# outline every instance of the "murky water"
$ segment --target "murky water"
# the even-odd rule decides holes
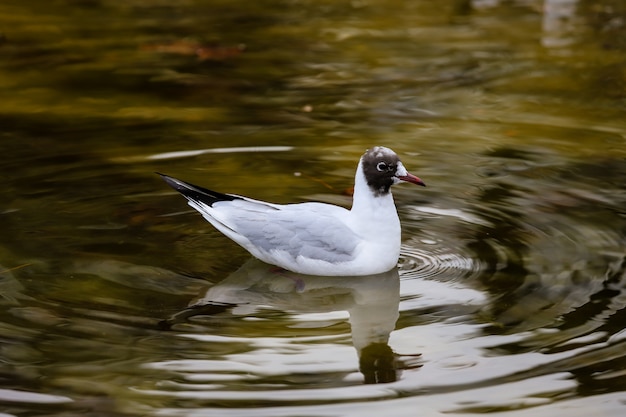
[[[129,1],[8,1],[0,4],[0,137],[2,192],[0,207],[0,414],[19,416],[392,416],[483,414],[499,416],[622,416],[626,410],[626,43],[626,11],[621,1],[357,1],[349,2]],[[396,149],[407,167],[426,181],[428,189],[396,186],[394,194],[403,226],[403,249],[398,270],[372,277],[322,278],[278,273],[221,236],[153,173],[158,170],[215,189],[277,202],[314,200],[350,205],[349,189],[359,155],[372,144]]]

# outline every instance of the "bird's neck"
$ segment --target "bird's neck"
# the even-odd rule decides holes
[[[392,194],[388,192],[382,194],[371,189],[367,182],[361,166],[361,162],[359,162],[355,178],[355,183],[353,199],[352,212],[358,213],[364,217],[375,217],[387,215],[390,213],[397,216]]]

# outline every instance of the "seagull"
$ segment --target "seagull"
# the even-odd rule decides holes
[[[348,209],[334,205],[316,202],[289,204],[277,204],[261,201],[238,195],[220,193],[161,174],[166,183],[184,196],[190,205],[218,230],[264,262],[298,274],[325,276],[361,276],[383,273],[395,268],[399,259],[401,240],[401,226],[390,189],[392,185],[404,182],[425,186],[422,180],[408,172],[395,152],[388,148],[377,146],[366,151],[359,161],[356,172],[352,209]]]

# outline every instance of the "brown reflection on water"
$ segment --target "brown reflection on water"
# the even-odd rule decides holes
[[[0,153],[0,331],[1,411],[14,415],[268,415],[374,415],[415,416],[415,412],[552,416],[565,412],[623,416],[623,364],[625,198],[624,36],[626,16],[622,1],[480,1],[258,2],[192,0],[183,2],[6,1],[0,3]],[[264,279],[255,289],[242,285],[228,302],[239,307],[180,323],[168,332],[158,328],[158,322],[182,310],[201,289],[219,291],[249,257],[167,193],[154,171],[176,174],[219,190],[282,203],[315,199],[346,206],[357,159],[372,144],[392,147],[426,179],[430,187],[419,195],[400,187],[394,193],[404,229],[400,280],[374,282],[365,296],[354,286],[331,283],[315,291],[299,293],[290,278]],[[242,297],[260,297],[249,301],[250,310],[242,312]],[[283,293],[267,290],[283,285],[291,289]]]

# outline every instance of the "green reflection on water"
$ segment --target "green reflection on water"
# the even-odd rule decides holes
[[[406,164],[430,185],[420,194],[400,188],[395,193],[407,241],[426,252],[430,246],[454,248],[480,265],[480,275],[464,281],[494,297],[493,304],[477,313],[461,301],[404,309],[391,348],[413,354],[418,346],[425,348],[425,369],[399,377],[408,383],[407,395],[452,406],[465,394],[479,402],[471,387],[483,379],[472,375],[467,386],[445,385],[446,398],[424,395],[437,382],[460,375],[451,371],[437,374],[437,363],[463,368],[476,345],[504,358],[515,373],[516,355],[530,355],[527,377],[570,371],[578,386],[550,380],[536,386],[541,397],[555,399],[623,390],[619,339],[624,312],[621,283],[624,230],[624,78],[624,5],[621,1],[578,2],[573,14],[551,14],[534,2],[400,1],[341,2],[135,1],[8,1],[0,4],[0,153],[1,200],[0,291],[2,338],[0,377],[6,388],[61,396],[10,402],[6,412],[17,414],[75,410],[52,402],[65,397],[78,401],[75,409],[135,415],[141,410],[224,406],[224,401],[199,398],[147,397],[128,387],[180,391],[204,388],[168,372],[145,368],[145,364],[181,360],[229,361],[229,355],[275,358],[244,337],[326,337],[297,347],[344,360],[328,373],[281,374],[254,382],[209,381],[232,393],[281,383],[281,389],[355,387],[354,379],[340,379],[359,368],[346,321],[309,321],[297,328],[289,311],[269,308],[245,320],[228,315],[187,324],[189,331],[235,338],[230,343],[210,344],[157,330],[156,322],[182,309],[203,285],[219,283],[247,260],[249,256],[217,233],[165,187],[152,171],[171,173],[198,184],[282,203],[316,198],[346,205],[356,160],[366,147],[380,143],[398,150]],[[459,408],[473,413],[520,408],[537,392],[526,388],[518,399],[506,395]],[[285,152],[213,153],[200,150],[253,146],[291,146]],[[588,348],[584,355],[552,361],[544,368],[536,356],[556,354]],[[457,335],[447,321],[457,314],[478,336]],[[264,401],[229,399],[227,405],[257,413]],[[461,212],[466,217],[436,216],[418,207]],[[152,160],[150,156],[175,152],[198,153],[193,156]],[[428,295],[404,290],[403,302],[419,301]],[[358,395],[372,400],[396,395],[389,390]],[[485,356],[475,356],[477,369],[495,369]],[[322,403],[294,395],[293,404]],[[447,337],[436,353],[437,328]],[[461,281],[462,273],[437,278]],[[459,359],[445,357],[446,345]]]

